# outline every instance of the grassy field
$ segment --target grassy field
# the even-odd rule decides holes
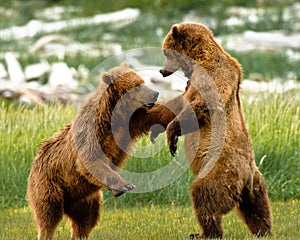
[[[258,94],[252,103],[248,104],[244,101],[244,109],[246,120],[253,144],[256,156],[256,162],[259,168],[263,172],[269,187],[270,194],[274,199],[285,200],[293,198],[300,198],[300,153],[299,149],[300,143],[300,116],[299,93],[295,91],[284,94],[273,94],[269,95],[265,93]],[[247,95],[243,95],[243,100],[248,99]]]
[[[139,239],[148,240],[159,239],[163,240],[170,239],[178,240],[189,239],[189,234],[200,232],[191,206],[177,206],[173,205],[163,206],[152,205],[140,207],[128,208],[120,207],[112,201],[104,205],[104,209],[100,222],[91,235],[91,240],[108,239]],[[0,239],[4,239],[27,240],[36,239],[37,234],[37,230],[33,222],[31,211],[27,206],[23,208],[18,208],[0,209]],[[300,238],[300,222],[299,218],[300,212],[300,201],[291,201],[289,202],[276,202],[272,203],[273,219],[273,236],[262,239],[274,239],[295,240]],[[224,239],[258,239],[251,235],[247,228],[236,215],[234,211],[223,218],[224,235]],[[62,221],[56,232],[55,239],[68,239],[70,235],[70,228],[66,221]]]
[[[299,118],[300,114],[299,101],[296,93],[292,92],[288,94],[256,95],[252,103],[248,103],[250,97],[243,93],[243,105],[246,119],[253,143],[256,156],[257,165],[264,175],[269,188],[269,194],[273,200],[300,199],[300,164],[299,160],[300,132]],[[32,161],[42,141],[49,137],[73,119],[77,110],[71,106],[63,106],[55,104],[40,107],[20,106],[3,102],[0,106],[0,194],[0,207],[11,206],[26,206],[27,202],[25,198],[27,179]],[[126,206],[135,206],[139,204],[160,204],[167,203],[184,204],[189,201],[189,186],[194,178],[188,169],[176,181],[162,189],[151,192],[136,194],[128,194],[118,200],[119,204]],[[157,154],[149,154],[148,158],[131,157],[124,168],[129,171],[139,173],[147,172],[162,168],[172,160],[172,159],[165,145]],[[138,146],[152,145],[147,137],[139,142]],[[105,201],[109,201],[113,198],[109,192],[105,192]],[[162,135],[162,144],[165,141]]]

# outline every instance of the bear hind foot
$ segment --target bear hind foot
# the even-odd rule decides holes
[[[202,238],[200,234],[190,234],[190,240],[199,239],[201,239]]]
[[[204,236],[204,234],[200,235],[201,234],[190,234],[190,238],[191,240],[198,239],[205,239],[209,238],[218,239],[222,239],[222,236],[214,237]]]

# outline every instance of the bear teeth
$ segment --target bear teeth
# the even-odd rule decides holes
[[[147,103],[143,104],[145,107],[153,107],[154,105],[154,103]]]

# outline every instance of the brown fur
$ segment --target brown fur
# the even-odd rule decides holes
[[[28,182],[28,189],[27,196],[34,213],[35,221],[39,229],[39,239],[52,239],[57,225],[64,214],[70,222],[72,230],[72,238],[87,238],[99,219],[102,199],[101,190],[105,187],[109,189],[117,196],[132,189],[135,187],[122,179],[118,173],[118,168],[123,165],[132,146],[136,139],[148,131],[150,126],[144,120],[151,105],[156,101],[158,93],[146,87],[140,76],[129,68],[126,63],[103,74],[102,79],[106,84],[102,83],[83,105],[74,121],[66,126],[59,132],[44,142],[33,162]]]
[[[183,95],[174,98],[162,104],[158,104],[149,112],[160,115],[160,124],[167,128],[167,134],[169,147],[172,154],[176,153],[178,136],[185,135],[185,147],[187,159],[190,163],[191,169],[197,176],[191,187],[191,196],[194,210],[199,224],[203,231],[202,235],[192,235],[191,238],[222,238],[223,234],[222,223],[222,216],[235,208],[252,233],[257,236],[271,234],[272,224],[267,188],[262,176],[255,164],[254,154],[242,111],[239,95],[239,86],[242,80],[242,72],[239,63],[221,48],[214,39],[211,31],[202,24],[192,23],[181,23],[173,26],[167,36],[163,44],[163,50],[166,58],[164,66],[161,71],[164,76],[168,76],[180,68],[190,80]],[[151,139],[153,139],[159,134],[160,130],[154,128]],[[199,122],[190,122],[194,113]]]

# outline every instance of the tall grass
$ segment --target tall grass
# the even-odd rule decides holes
[[[299,118],[300,114],[299,97],[296,93],[291,92],[286,94],[256,95],[254,101],[249,104],[249,96],[243,95],[243,103],[246,119],[253,143],[256,156],[257,164],[265,176],[269,189],[270,195],[274,200],[300,199],[300,154],[299,150],[300,142]],[[0,110],[0,206],[26,206],[25,196],[29,171],[32,161],[41,143],[73,119],[77,110],[71,106],[63,106],[54,104],[40,107],[34,107],[1,103]],[[189,203],[189,186],[194,177],[189,170],[180,170],[178,178],[169,185],[149,193],[127,194],[114,201],[122,205],[131,206],[139,204],[155,204],[174,203],[179,205]],[[154,171],[163,167],[173,161],[166,147],[158,146],[163,149],[158,153],[152,154],[151,146],[145,150],[150,157],[145,158],[134,156],[129,159],[125,167],[127,171],[139,173]],[[152,145],[147,136],[138,142],[137,154],[141,147]],[[112,201],[113,198],[109,191],[105,191],[105,201]],[[161,136],[160,142],[165,143],[164,136]],[[178,149],[184,149],[180,145]]]
[[[300,198],[300,152],[299,148],[300,144],[300,115],[299,92],[293,91],[285,94],[276,94],[269,95],[264,93],[257,95],[254,101],[250,104],[247,103],[247,97],[244,98],[244,109],[247,121],[252,138],[256,155],[257,164],[264,174],[269,186],[270,195],[274,198],[284,200],[292,198]]]
[[[5,102],[1,102],[0,105],[0,160],[0,206],[12,205],[26,205],[25,196],[27,185],[27,179],[32,161],[42,141],[46,139],[61,128],[73,118],[75,112],[73,107],[64,107],[60,105],[54,105],[38,107],[32,107],[25,105],[8,104]]]

